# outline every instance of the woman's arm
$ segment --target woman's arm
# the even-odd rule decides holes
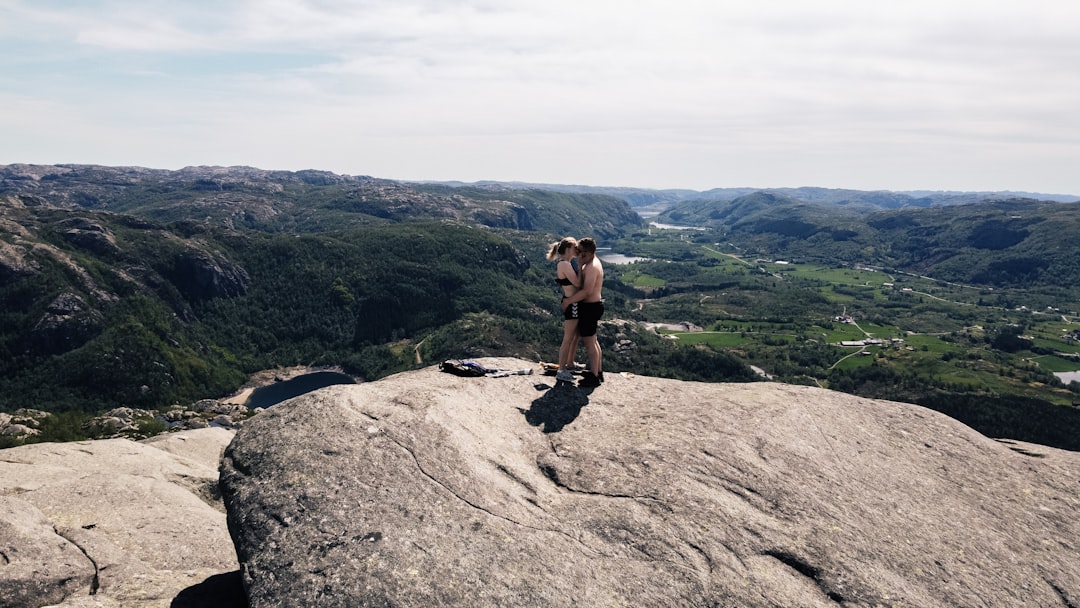
[[[572,265],[569,261],[560,261],[557,267],[559,279],[565,278],[570,280],[572,285],[576,289],[580,289],[582,283],[580,274],[575,271]]]

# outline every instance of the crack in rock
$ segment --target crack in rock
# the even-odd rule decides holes
[[[85,548],[72,538],[61,533],[61,531],[54,526],[53,529],[55,534],[66,540],[76,547],[87,559],[92,565],[94,569],[94,575],[91,584],[89,595],[96,595],[100,587],[100,568],[97,562],[88,552]]]
[[[688,547],[689,547],[704,559],[708,569],[708,573],[711,575],[715,570],[713,559],[701,546],[689,541],[685,541]]]
[[[505,465],[494,463],[496,469],[512,480],[524,487],[532,494],[536,495],[536,489],[527,481],[521,478],[510,470]]]
[[[791,568],[800,574],[812,580],[821,591],[831,600],[839,604],[848,601],[843,595],[831,589],[824,579],[821,569],[810,564],[792,553],[775,550],[765,551],[764,555],[774,558]]]
[[[1047,584],[1053,589],[1066,608],[1080,608],[1076,603],[1072,602],[1069,596],[1063,588],[1062,588],[1054,582],[1047,579],[1044,579]]]
[[[1046,454],[1032,451],[1019,446],[1015,442],[1004,439],[995,439],[995,441],[1004,445],[1009,449],[1019,454],[1035,458],[1045,458]]]
[[[571,487],[561,480],[557,470],[554,464],[538,461],[537,465],[539,469],[556,487],[572,493],[593,496],[598,496],[616,499],[627,499],[641,501],[651,501],[655,503],[663,503],[663,501],[655,497],[647,495],[637,495],[610,493],[599,491],[587,490]]]

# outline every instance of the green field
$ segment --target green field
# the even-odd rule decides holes
[[[717,347],[735,347],[743,344],[749,341],[743,334],[732,332],[671,332],[671,334],[677,337],[681,343],[688,344],[706,344]]]
[[[867,367],[873,364],[873,354],[869,351],[863,351],[867,354],[857,354],[850,356],[846,356],[842,359],[838,360],[836,364],[834,365],[835,369],[850,370],[862,367]]]
[[[927,351],[940,354],[945,352],[958,350],[948,343],[942,340],[940,336],[928,335],[910,335],[905,338],[906,345],[921,351]]]
[[[781,379],[795,380],[809,376],[824,384],[832,373],[856,373],[883,364],[897,377],[918,378],[916,385],[977,394],[1020,395],[1068,405],[1073,398],[1050,373],[1080,370],[1080,360],[1057,356],[1052,353],[1080,353],[1080,342],[1064,338],[1080,327],[1059,315],[1036,313],[1019,307],[997,306],[1031,294],[1021,292],[985,291],[911,275],[813,264],[763,262],[749,255],[740,260],[718,251],[715,246],[698,245],[696,251],[707,263],[672,261],[622,273],[622,282],[642,289],[666,287],[671,293],[648,304],[645,310],[650,322],[692,323],[707,329],[700,332],[673,332],[681,343],[730,351]],[[1027,343],[1039,352],[997,350],[992,345],[999,334],[1020,331],[1033,338]],[[839,342],[880,338],[885,344],[864,347],[865,354],[854,354],[860,347],[839,347]],[[672,258],[687,258],[695,251],[688,242],[682,253],[669,242],[666,252]],[[845,313],[854,318],[854,324],[836,320]],[[727,285],[710,291],[709,284]]]
[[[811,264],[789,264],[779,265],[774,263],[763,265],[767,270],[785,275],[821,281],[834,285],[858,286],[880,288],[886,283],[893,283],[894,279],[887,274],[881,272],[841,268],[829,268],[824,266]]]
[[[622,274],[621,279],[623,283],[639,288],[653,288],[662,287],[667,283],[664,279],[657,277],[635,270],[629,270]]]
[[[1052,355],[1034,355],[1030,360],[1035,362],[1042,368],[1054,373],[1080,371],[1080,359],[1072,358],[1068,359]]]

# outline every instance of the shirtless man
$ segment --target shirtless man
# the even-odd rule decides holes
[[[581,280],[581,289],[561,302],[564,311],[573,304],[578,303],[579,318],[578,325],[578,332],[585,346],[589,362],[589,369],[584,374],[578,386],[597,386],[603,382],[602,361],[602,353],[596,334],[599,321],[605,312],[602,295],[602,287],[604,272],[600,261],[596,256],[596,244],[593,238],[583,238],[578,243]]]

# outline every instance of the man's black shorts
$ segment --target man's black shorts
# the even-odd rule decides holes
[[[604,307],[603,300],[599,302],[579,302],[579,318],[578,331],[580,336],[585,337],[592,336],[596,334],[599,321],[604,313]]]

